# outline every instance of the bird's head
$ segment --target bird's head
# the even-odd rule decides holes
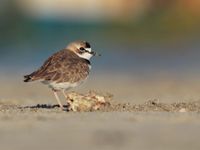
[[[92,50],[90,44],[88,42],[84,41],[77,41],[70,43],[66,48],[71,51],[72,51],[80,57],[88,60],[93,56],[100,56],[100,55],[96,53],[96,52]]]

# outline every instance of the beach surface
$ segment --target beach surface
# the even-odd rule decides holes
[[[128,81],[123,83],[119,90],[115,84],[116,80],[99,81],[95,81],[93,85],[90,84],[92,80],[81,88],[82,90],[76,90],[77,93],[87,93],[90,89],[94,89],[103,93],[107,91],[115,96],[110,100],[110,105],[106,105],[97,111],[81,112],[65,111],[61,111],[57,105],[53,95],[48,88],[38,83],[25,84],[20,79],[12,78],[6,78],[1,80],[2,85],[0,89],[1,98],[0,105],[0,146],[2,150],[27,150],[46,149],[50,150],[61,149],[80,149],[84,150],[93,149],[105,149],[112,150],[121,149],[158,150],[175,150],[179,149],[184,150],[199,150],[200,146],[199,140],[200,138],[200,104],[198,91],[199,87],[196,82],[188,82],[187,87],[185,82],[180,81],[168,82],[151,82]],[[63,96],[61,98],[64,105]],[[97,83],[103,83],[102,85]]]
[[[91,149],[107,149],[111,150],[120,149],[161,150],[169,149],[174,150],[180,149],[183,150],[195,150],[199,149],[200,145],[198,141],[200,137],[200,132],[199,128],[200,124],[200,102],[179,103],[167,104],[156,101],[148,101],[142,104],[135,105],[128,103],[113,103],[99,110],[91,112],[81,112],[63,111],[56,105],[50,105],[42,104],[25,106],[13,104],[0,103],[0,141],[1,149],[8,150],[24,150],[28,149],[32,150],[39,149],[46,149],[50,150],[59,149],[80,149],[84,150]]]

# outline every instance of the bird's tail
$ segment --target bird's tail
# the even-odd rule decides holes
[[[37,80],[41,79],[40,75],[41,75],[40,69],[39,71],[35,71],[32,73],[24,76],[24,82],[28,82]]]
[[[32,76],[30,75],[25,75],[24,78],[24,82],[28,82],[32,81]]]

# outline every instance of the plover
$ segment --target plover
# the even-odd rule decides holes
[[[67,99],[67,95],[66,95],[65,91],[77,86],[84,82],[87,78],[89,74],[91,66],[90,62],[90,58],[93,56],[97,55],[96,52],[92,51],[91,47],[89,43],[85,41],[77,41],[70,43],[67,47],[55,53],[45,61],[43,65],[36,71],[28,75],[24,75],[24,82],[36,81],[37,80],[49,86],[52,90],[59,105],[61,109],[63,109],[63,105],[62,105],[57,93],[61,91],[65,98]]]

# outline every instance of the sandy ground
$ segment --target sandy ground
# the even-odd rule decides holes
[[[81,149],[85,150],[90,149],[110,149],[108,150],[120,149],[161,150],[167,150],[171,149],[175,150],[179,149],[184,150],[198,150],[200,146],[199,142],[200,134],[199,125],[200,127],[200,115],[196,113],[165,113],[161,112],[157,113],[149,113],[111,112],[107,113],[103,112],[87,113],[76,113],[70,112],[70,113],[47,110],[36,112],[35,111],[15,113],[0,113],[0,141],[1,149],[8,150],[23,150],[28,149],[32,150],[39,149],[47,149],[51,150],[58,149]]]
[[[200,137],[200,108],[199,93],[200,87],[195,81],[189,82],[177,82],[173,81],[164,83],[160,81],[154,82],[125,81],[123,85],[116,80],[105,82],[95,81],[95,85],[89,85],[92,80],[85,86],[96,90],[107,91],[115,95],[110,105],[106,105],[97,111],[89,112],[83,112],[61,111],[55,103],[53,95],[50,90],[40,84],[25,84],[19,80],[9,78],[9,81],[4,79],[0,80],[1,85],[0,90],[0,149],[5,150],[27,150],[46,149],[50,150],[61,149],[80,149],[85,150],[106,149],[110,150],[123,149],[152,150],[200,150],[200,145],[199,141]],[[121,85],[120,89],[117,85]]]
[[[54,150],[57,149],[80,149],[84,150],[93,149],[107,149],[111,150],[120,149],[161,150],[169,150],[170,149],[175,150],[179,149],[184,150],[198,150],[200,146],[199,140],[200,136],[200,101],[184,103],[161,103],[155,100],[153,101],[148,101],[142,104],[118,103],[111,102],[111,104],[107,105],[96,111],[90,112],[83,112],[61,111],[57,105],[52,105],[42,104],[25,106],[12,104],[0,103],[0,147],[4,150],[22,150],[31,149],[29,150],[42,149]]]

